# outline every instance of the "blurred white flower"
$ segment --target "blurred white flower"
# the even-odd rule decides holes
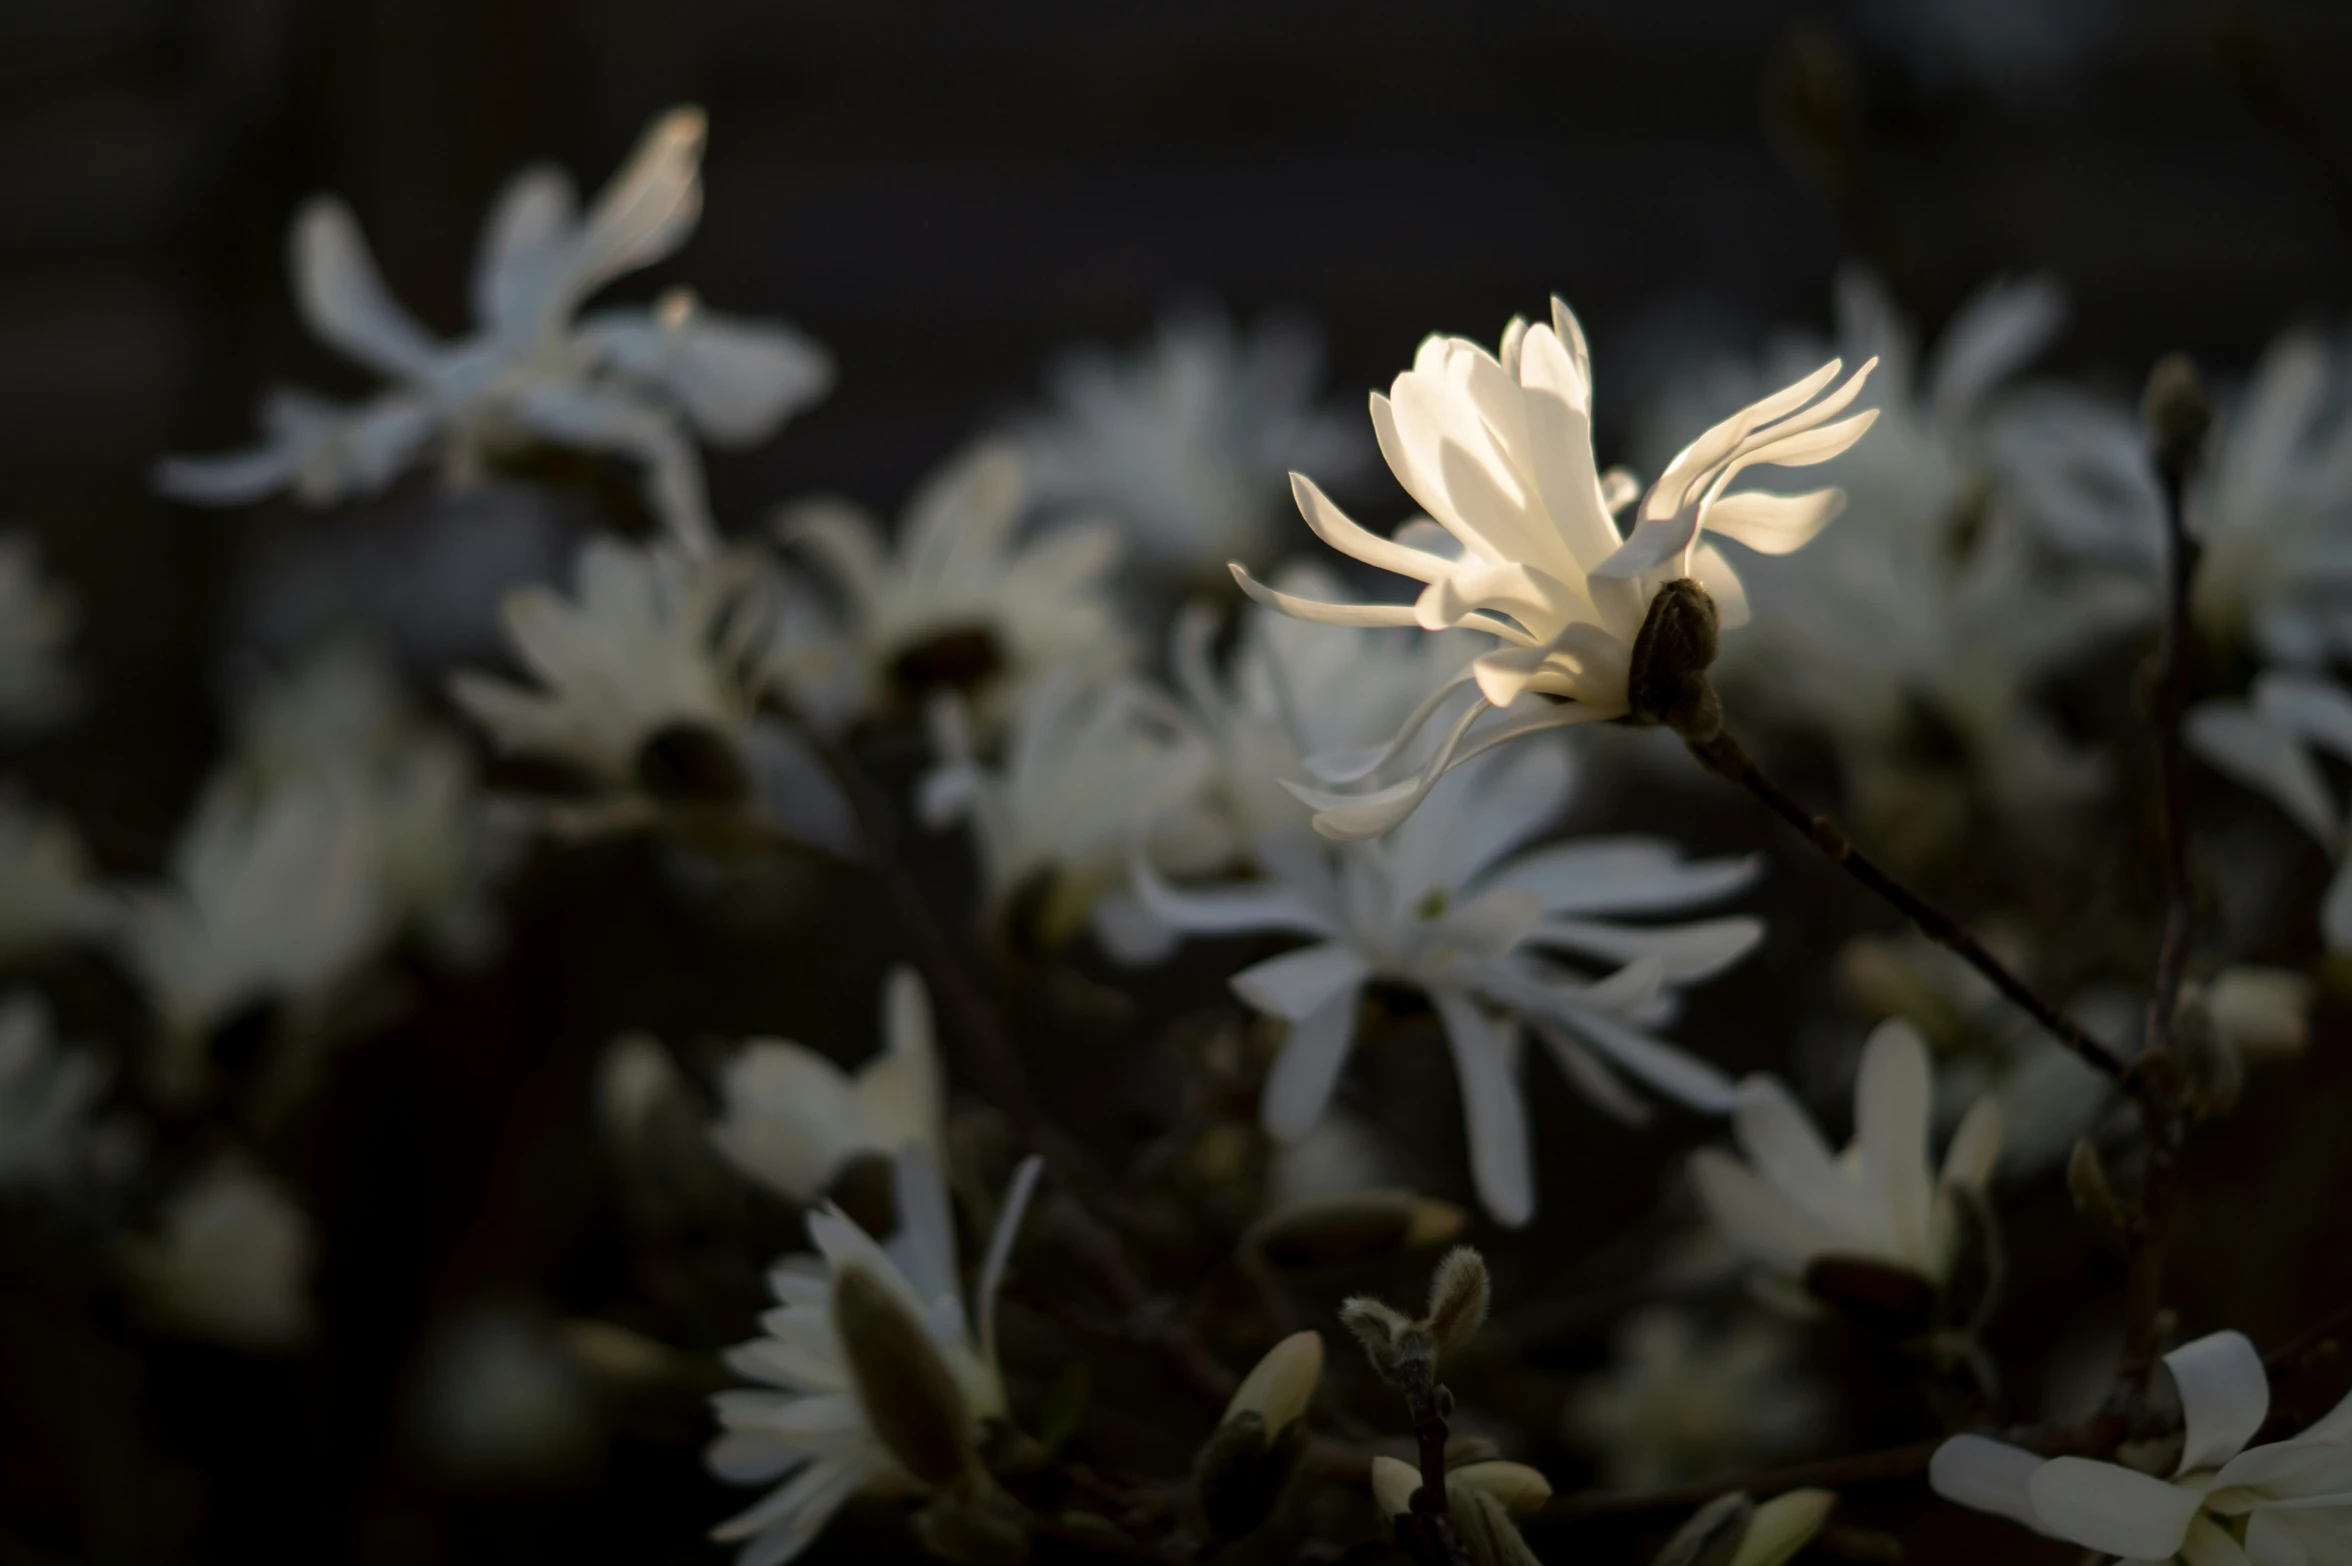
[[[1428,584],[1414,604],[1335,604],[1278,592],[1235,570],[1251,595],[1304,619],[1339,625],[1412,625],[1479,630],[1506,644],[1470,665],[1478,695],[1416,777],[1358,794],[1301,790],[1318,808],[1316,828],[1335,837],[1373,836],[1409,814],[1447,768],[1527,731],[1625,715],[1631,654],[1655,593],[1671,579],[1694,577],[1712,596],[1725,629],[1745,623],[1748,608],[1737,577],[1703,534],[1710,531],[1772,554],[1800,548],[1836,513],[1841,499],[1832,489],[1796,496],[1723,490],[1750,466],[1809,466],[1840,454],[1870,427],[1874,410],[1832,422],[1858,395],[1870,363],[1824,396],[1842,366],[1837,360],[1710,429],[1678,454],[1641,501],[1633,532],[1621,536],[1613,513],[1633,498],[1630,476],[1598,474],[1591,449],[1591,372],[1581,328],[1558,299],[1550,326],[1510,322],[1498,357],[1466,339],[1432,336],[1371,412],[1389,467],[1439,527],[1411,524],[1386,540],[1353,523],[1304,476],[1294,476],[1295,495],[1310,528],[1343,554]],[[1535,694],[1564,700],[1531,702],[1464,743],[1477,719]]]
[[[619,455],[643,465],[648,503],[688,550],[707,549],[714,539],[693,434],[720,445],[753,444],[831,388],[832,364],[824,351],[784,324],[738,320],[703,311],[689,291],[670,290],[654,304],[577,316],[582,301],[615,278],[665,259],[686,241],[701,213],[700,159],[707,125],[700,109],[676,108],[656,120],[583,218],[569,177],[545,165],[525,169],[507,184],[491,210],[471,283],[476,332],[454,343],[437,340],[388,293],[350,208],[333,196],[312,197],[290,229],[290,266],[300,311],[319,339],[389,379],[392,387],[354,408],[294,390],[274,391],[261,412],[268,438],[258,449],[214,457],[164,459],[156,474],[162,491],[193,503],[236,506],[289,487],[306,504],[321,505],[380,490],[433,446],[452,483],[477,480],[495,456],[539,442]]]
[[[107,1070],[94,1054],[56,1039],[47,1005],[37,995],[26,993],[0,999],[0,1186],[60,1185],[89,1170],[99,1151],[94,1142],[93,1112],[107,1084]]]
[[[118,935],[160,1027],[155,1072],[160,1090],[178,1096],[200,1087],[209,1065],[210,1033],[262,1008],[313,1009],[380,950],[392,931],[395,910],[386,896],[381,837],[366,799],[347,779],[311,773],[258,795],[228,774],[209,782],[174,848],[168,885],[130,892]]]
[[[812,714],[838,723],[943,690],[962,691],[990,726],[1004,717],[1049,669],[1070,668],[1095,681],[1115,678],[1135,657],[1107,585],[1121,548],[1117,531],[1106,523],[1070,523],[1021,537],[1031,484],[1019,452],[1007,443],[981,441],[958,455],[920,487],[906,505],[894,549],[877,520],[844,500],[829,497],[788,505],[775,518],[776,536],[821,564],[838,598],[840,629],[831,640],[811,633],[774,649],[771,672]]]
[[[920,816],[932,828],[968,822],[993,921],[1017,921],[1023,928],[1011,931],[1051,948],[1087,926],[1114,956],[1137,962],[1165,952],[1171,937],[1126,894],[1130,845],[1141,837],[1145,859],[1170,871],[1198,873],[1226,860],[1232,849],[1229,835],[1206,801],[1215,770],[1209,751],[1164,694],[1134,682],[1091,688],[1070,670],[1055,670],[1031,690],[1014,714],[997,765],[984,764],[964,706],[943,693],[929,710],[937,765],[920,781]]]
[[[2203,547],[2191,598],[2193,618],[2206,635],[2229,646],[2249,642],[2267,662],[2312,667],[2352,651],[2352,436],[2352,355],[2314,333],[2296,330],[2277,339],[2258,363],[2244,392],[2218,422],[2188,496],[2188,524]],[[2147,456],[2145,436],[2132,409],[2087,395],[2053,390],[2019,406],[1998,434],[1996,454],[2031,519],[2064,548],[2134,567],[2151,583],[2159,578],[2165,528],[2161,497]]]
[[[276,1182],[241,1157],[231,1154],[219,1157],[166,1198],[156,1235],[132,1235],[121,1242],[121,1261],[149,1317],[166,1330],[254,1351],[288,1348],[309,1334],[313,1317],[308,1292],[313,1247],[307,1218]]]
[[[2272,799],[2295,824],[2311,835],[2338,867],[2320,908],[2321,930],[2330,951],[2352,950],[2352,825],[2312,752],[2312,747],[2352,761],[2352,694],[2320,678],[2286,671],[2258,675],[2247,701],[2217,700],[2202,703],[2186,715],[2183,734],[2188,746],[2216,769]]]
[[[1091,347],[1067,354],[1051,372],[1053,407],[1020,430],[1041,505],[1115,517],[1126,529],[1140,564],[1161,575],[1201,581],[1217,576],[1232,558],[1259,558],[1281,547],[1289,496],[1288,472],[1299,469],[1343,480],[1365,466],[1372,449],[1353,422],[1318,404],[1322,348],[1313,331],[1295,322],[1269,319],[1245,337],[1220,313],[1171,316],[1150,343],[1122,355]]]
[[[1712,1147],[1693,1153],[1689,1169],[1700,1200],[1725,1238],[1792,1296],[1814,1263],[1825,1260],[1869,1262],[1907,1272],[1938,1287],[1947,1280],[1959,1247],[1959,1192],[1983,1189],[1999,1156],[2002,1126],[1998,1105],[1988,1098],[1974,1105],[1950,1140],[1940,1175],[1930,1167],[1931,1077],[1927,1048],[1909,1024],[1891,1019],[1873,1031],[1863,1051],[1855,1089],[1855,1137],[1842,1155],[1833,1154],[1804,1110],[1777,1079],[1754,1075],[1741,1082],[1731,1112],[1733,1133],[1746,1162]]]
[[[110,903],[92,884],[83,848],[70,822],[61,815],[44,811],[10,786],[0,785],[0,965],[19,961],[54,943],[104,933],[113,917]]]
[[[912,1143],[938,1154],[943,1142],[944,1091],[929,1000],[922,981],[911,968],[894,967],[885,981],[881,1023],[883,1050],[853,1077],[818,1052],[788,1040],[758,1039],[747,1042],[728,1063],[721,1076],[722,1113],[710,1125],[711,1140],[738,1170],[795,1203],[813,1203],[843,1166],[860,1153],[890,1154]]]
[[[1644,1308],[1626,1319],[1614,1336],[1612,1365],[1579,1384],[1566,1404],[1565,1425],[1569,1439],[1598,1459],[1602,1483],[1620,1490],[1644,1490],[1709,1479],[1765,1465],[1801,1451],[1822,1432],[1827,1412],[1823,1397],[1795,1362],[1796,1338],[1785,1323],[1750,1315],[1722,1331],[1710,1331],[1688,1310],[1662,1305]]]
[[[1354,1041],[1365,987],[1380,981],[1427,993],[1445,1032],[1461,1090],[1474,1183],[1488,1212],[1507,1224],[1525,1223],[1535,1205],[1530,1140],[1518,1079],[1521,1022],[1531,1024],[1571,1082],[1603,1109],[1632,1121],[1648,1112],[1619,1074],[1707,1113],[1729,1108],[1733,1084],[1717,1071],[1643,1031],[1671,1018],[1675,987],[1711,976],[1738,960],[1762,937],[1761,922],[1745,915],[1672,926],[1619,922],[1715,900],[1749,882],[1754,860],[1681,861],[1670,844],[1638,836],[1571,840],[1510,857],[1563,810],[1574,776],[1566,745],[1536,742],[1460,771],[1443,781],[1441,799],[1377,843],[1259,845],[1268,879],[1175,889],[1141,860],[1133,867],[1144,906],[1172,929],[1191,935],[1286,933],[1311,936],[1313,943],[1246,968],[1230,982],[1243,1001],[1292,1025],[1266,1085],[1261,1119],[1277,1141],[1300,1139],[1323,1117]],[[1594,983],[1550,960],[1560,953],[1615,970]]]
[[[77,628],[79,617],[72,595],[43,575],[35,542],[28,534],[0,535],[0,738],[39,728],[70,715],[78,703],[81,685],[65,662],[66,645]]]
[[[517,1305],[491,1304],[472,1307],[430,1337],[418,1370],[411,1418],[414,1435],[431,1461],[444,1472],[471,1479],[509,1482],[566,1473],[594,1459],[601,1419],[596,1390],[584,1367],[551,1325]]]
[[[759,1502],[711,1531],[718,1541],[746,1541],[738,1566],[782,1566],[803,1552],[847,1500],[860,1490],[921,1489],[923,1482],[903,1468],[881,1432],[895,1421],[869,1413],[868,1400],[894,1390],[868,1384],[856,1351],[842,1339],[837,1292],[853,1273],[918,1325],[960,1393],[967,1442],[1008,1407],[995,1353],[996,1295],[1041,1165],[1033,1157],[1016,1170],[967,1308],[958,1262],[953,1216],[937,1166],[926,1151],[911,1145],[898,1153],[895,1175],[899,1230],[881,1246],[831,1205],[808,1216],[807,1233],[819,1255],[790,1255],[771,1269],[768,1282],[780,1304],[761,1318],[763,1336],[727,1351],[728,1368],[761,1388],[721,1392],[712,1401],[723,1432],[706,1453],[711,1470],[734,1485],[784,1481]]]
[[[2217,1040],[2252,1060],[2284,1060],[2301,1055],[2309,1040],[2309,1013],[2316,987],[2310,976],[2296,971],[2246,965],[2226,967],[2196,987],[2195,998],[2205,1014]]]
[[[410,698],[391,663],[366,643],[343,642],[326,645],[248,692],[238,714],[233,766],[262,792],[312,773],[342,779],[364,796],[375,819],[385,894],[399,921],[436,950],[456,959],[479,954],[496,935],[489,887],[511,862],[521,842],[482,793],[471,754],[455,735],[428,718]]]
[[[1947,1500],[2009,1518],[2039,1532],[2139,1566],[2175,1561],[2191,1566],[2293,1566],[2352,1558],[2352,1397],[2287,1441],[2248,1447],[2269,1416],[2269,1390],[2261,1357],[2242,1333],[2226,1330],[2186,1343],[2163,1358],[2184,1413],[2183,1451],[2169,1480],[2110,1462],[2072,1456],[2049,1458],[1978,1435],[1955,1436],[1938,1449],[1930,1468],[1931,1484]]]

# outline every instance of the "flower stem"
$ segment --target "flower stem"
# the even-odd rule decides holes
[[[1925,936],[1955,953],[2060,1042],[2088,1064],[2118,1082],[2129,1083],[2134,1075],[2128,1062],[2042,998],[1959,923],[1856,848],[1835,823],[1811,812],[1763,773],[1730,733],[1719,728],[1705,738],[1686,737],[1687,748],[1705,769],[1746,789],[1805,837],[1833,863],[1913,921]]]

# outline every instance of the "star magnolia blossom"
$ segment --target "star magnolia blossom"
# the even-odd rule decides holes
[[[2189,747],[2219,770],[2269,797],[2335,859],[2339,867],[2323,899],[2320,915],[2323,934],[2330,950],[2352,949],[2352,855],[2346,855],[2352,827],[2309,747],[2352,761],[2352,694],[2313,676],[2275,672],[2257,677],[2248,702],[2216,701],[2201,704],[2187,715],[2183,732]]]
[[[664,259],[685,242],[700,214],[704,114],[680,107],[659,118],[583,219],[569,178],[548,167],[525,169],[503,189],[491,212],[472,282],[477,332],[455,343],[436,340],[387,291],[349,207],[331,196],[311,199],[292,224],[290,265],[301,312],[320,339],[393,381],[392,387],[355,409],[289,390],[275,393],[262,411],[270,439],[253,451],[208,458],[166,458],[157,471],[163,492],[204,505],[239,505],[287,487],[311,505],[379,491],[435,442],[453,481],[476,479],[491,456],[535,441],[621,455],[645,466],[648,503],[688,549],[709,548],[713,535],[690,429],[718,444],[754,444],[831,387],[830,358],[792,328],[727,319],[704,311],[686,290],[668,292],[652,309],[614,309],[576,320],[580,303],[611,280]]]
[[[2191,1342],[2164,1356],[2186,1419],[2182,1453],[2169,1480],[2088,1457],[2049,1458],[1979,1436],[1956,1436],[1938,1449],[1930,1469],[1931,1484],[1947,1500],[2012,1519],[2042,1533],[2142,1566],[2174,1561],[2190,1566],[2310,1566],[2352,1559],[2352,1397],[2290,1440],[2248,1447],[2269,1416],[2269,1391],[2261,1357],[2243,1334],[2226,1330]]]
[[[1196,936],[1275,932],[1312,936],[1315,943],[1253,965],[1232,978],[1234,992],[1258,1010],[1291,1024],[1266,1086],[1261,1115],[1268,1133],[1284,1143],[1300,1139],[1323,1117],[1353,1043],[1364,987],[1381,980],[1422,989],[1439,1014],[1461,1089],[1474,1182],[1484,1206],[1502,1223],[1524,1223],[1535,1207],[1530,1140],[1518,1078],[1520,1022],[1530,1023],[1573,1084],[1605,1109],[1631,1120],[1648,1112],[1618,1074],[1707,1113],[1729,1108],[1733,1085],[1716,1070],[1644,1032],[1673,1011],[1672,986],[1709,977],[1743,956],[1763,934],[1760,922],[1744,916],[1662,927],[1618,922],[1717,899],[1753,878],[1753,859],[1682,863],[1666,843],[1635,837],[1576,840],[1506,858],[1558,814],[1572,779],[1564,747],[1536,744],[1463,771],[1446,781],[1446,809],[1422,812],[1381,843],[1304,844],[1265,854],[1272,879],[1201,888],[1171,888],[1139,856],[1132,869],[1143,905],[1173,929]],[[1621,968],[1591,983],[1538,954],[1558,952]]]
[[[1834,515],[1842,500],[1834,489],[1796,496],[1724,491],[1748,467],[1819,464],[1846,450],[1872,423],[1874,410],[1835,420],[1859,393],[1871,363],[1825,394],[1843,366],[1838,360],[1722,422],[1681,451],[1641,501],[1632,533],[1621,536],[1612,514],[1631,499],[1630,479],[1604,484],[1591,452],[1591,367],[1580,327],[1558,299],[1550,326],[1511,322],[1497,356],[1464,338],[1429,337],[1386,397],[1372,397],[1372,418],[1388,465],[1437,525],[1382,539],[1346,517],[1302,474],[1292,480],[1307,525],[1343,554],[1428,584],[1413,605],[1335,604],[1277,592],[1233,567],[1246,592],[1300,618],[1338,625],[1476,629],[1503,642],[1464,673],[1480,694],[1417,777],[1357,795],[1301,790],[1318,807],[1317,828],[1337,838],[1376,835],[1409,814],[1448,767],[1531,730],[1626,715],[1631,655],[1654,595],[1669,580],[1691,576],[1709,591],[1727,628],[1747,617],[1737,576],[1702,534],[1711,531],[1769,554],[1800,548]],[[1463,743],[1480,716],[1531,694],[1563,699],[1530,704]],[[1388,757],[1382,755],[1331,782],[1357,782]]]
[[[1958,1249],[1957,1207],[1961,1189],[1982,1190],[1999,1156],[2002,1117],[1989,1097],[1973,1106],[1951,1138],[1940,1175],[1929,1166],[1931,1067],[1926,1045],[1906,1022],[1880,1024],[1865,1044],[1855,1088],[1855,1139],[1842,1155],[1833,1155],[1809,1117],[1780,1081],[1755,1075],[1742,1081],[1731,1109],[1733,1132],[1747,1162],[1714,1148],[1695,1152],[1689,1168],[1700,1199],[1722,1237],[1782,1285],[1800,1286],[1811,1263],[1824,1258],[1865,1260],[1901,1269],[1940,1286],[1948,1277]]]
[[[847,1499],[860,1490],[921,1488],[896,1462],[862,1400],[851,1357],[836,1329],[832,1301],[837,1280],[854,1269],[881,1285],[922,1325],[962,1393],[973,1430],[1006,1414],[995,1340],[996,1295],[1042,1163],[1033,1156],[1015,1171],[971,1299],[977,1318],[976,1335],[959,1276],[953,1217],[937,1166],[923,1149],[909,1145],[894,1166],[899,1231],[880,1245],[832,1205],[808,1215],[807,1235],[819,1254],[789,1256],[772,1269],[768,1283],[781,1305],[761,1317],[762,1336],[727,1351],[728,1368],[762,1387],[718,1393],[712,1401],[723,1433],[708,1450],[707,1461],[718,1478],[736,1484],[782,1483],[759,1502],[711,1531],[715,1540],[746,1541],[737,1566],[781,1566],[805,1551]]]
[[[838,633],[777,644],[773,673],[811,715],[840,722],[942,689],[960,690],[992,726],[1053,668],[1072,668],[1098,680],[1118,676],[1134,659],[1108,586],[1122,546],[1115,528],[1100,522],[1068,522],[1023,539],[1020,528],[1030,502],[1030,476],[1015,447],[984,441],[956,458],[920,488],[907,505],[895,550],[874,518],[841,500],[815,500],[788,507],[775,520],[778,538],[820,563],[838,591],[844,621]]]
[[[884,1050],[852,1078],[829,1059],[795,1042],[752,1040],[729,1062],[721,1077],[722,1113],[710,1126],[711,1140],[738,1169],[796,1203],[812,1203],[842,1166],[859,1153],[890,1153],[909,1143],[937,1152],[941,1146],[944,1096],[929,1001],[921,981],[911,969],[898,966],[886,979],[882,1023]]]

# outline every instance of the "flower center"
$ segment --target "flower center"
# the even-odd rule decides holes
[[[1005,660],[996,634],[985,624],[950,628],[903,648],[891,662],[889,672],[893,683],[904,693],[917,696],[943,688],[969,692],[1003,667]]]
[[[656,731],[640,746],[635,763],[636,782],[657,802],[671,806],[732,806],[742,804],[750,795],[750,779],[739,751],[725,738],[706,724],[681,720]]]

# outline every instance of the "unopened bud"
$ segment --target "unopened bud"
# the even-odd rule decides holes
[[[1821,1531],[1838,1499],[1833,1492],[1819,1489],[1804,1489],[1787,1492],[1757,1506],[1731,1566],[1782,1566]]]
[[[1478,1252],[1470,1247],[1457,1247],[1442,1259],[1432,1281],[1426,1325],[1437,1354],[1442,1357],[1466,1345],[1484,1323],[1490,1306],[1491,1288],[1487,1267]]]
[[[1421,1487],[1421,1476],[1415,1467],[1398,1459],[1377,1454],[1372,1460],[1370,1480],[1376,1512],[1382,1523],[1410,1511],[1413,1494]]]
[[[1447,1482],[1449,1498],[1459,1489],[1473,1490],[1492,1497],[1514,1516],[1528,1516],[1540,1510],[1553,1494],[1553,1487],[1541,1472],[1524,1464],[1499,1460],[1486,1460],[1449,1468]]]
[[[889,1287],[864,1268],[853,1266],[840,1269],[834,1280],[831,1315],[868,1422],[893,1457],[914,1478],[933,1487],[946,1487],[965,1472],[971,1459],[971,1424],[962,1390],[921,1323]]]
[[[2090,1139],[2077,1139],[2069,1155],[2066,1174],[2069,1193],[2077,1212],[2113,1237],[2127,1233],[2133,1220],[2115,1193],[2098,1150]]]
[[[1757,1510],[1751,1498],[1744,1493],[1735,1491],[1719,1496],[1700,1509],[1671,1537],[1653,1560],[1653,1566],[1732,1566],[1748,1534]]]
[[[2197,463],[2214,419],[2214,408],[2191,357],[2176,352],[2159,360],[2150,373],[2142,399],[2142,416],[2154,463],[2168,482],[2178,484]]]
[[[1426,1382],[1435,1358],[1435,1348],[1425,1328],[1383,1302],[1365,1295],[1345,1299],[1338,1315],[1363,1348],[1377,1374],[1391,1385],[1402,1385],[1416,1376]]]
[[[1267,1437],[1277,1436],[1305,1411],[1318,1384],[1324,1361],[1324,1345],[1319,1333],[1309,1330],[1291,1334],[1268,1351],[1246,1376],[1230,1401],[1224,1417],[1229,1421],[1245,1413],[1253,1413],[1261,1420]]]
[[[1293,1203],[1266,1215],[1252,1226],[1243,1244],[1275,1268],[1304,1270],[1379,1259],[1406,1251],[1429,1248],[1454,1237],[1468,1221],[1464,1210],[1452,1204],[1395,1190],[1371,1190],[1338,1197]]]
[[[1721,706],[1706,675],[1719,653],[1719,616],[1710,594],[1693,578],[1677,578],[1661,586],[1651,600],[1631,653],[1628,676],[1628,714],[1637,723],[1665,725],[1688,740],[1712,739],[1722,728]]]
[[[1219,1426],[1194,1457],[1194,1488],[1210,1532],[1222,1539],[1238,1538],[1262,1524],[1277,1508],[1306,1446],[1305,1428],[1299,1421],[1319,1381],[1324,1351],[1320,1335],[1306,1330],[1282,1340],[1259,1361],[1236,1391]]]

